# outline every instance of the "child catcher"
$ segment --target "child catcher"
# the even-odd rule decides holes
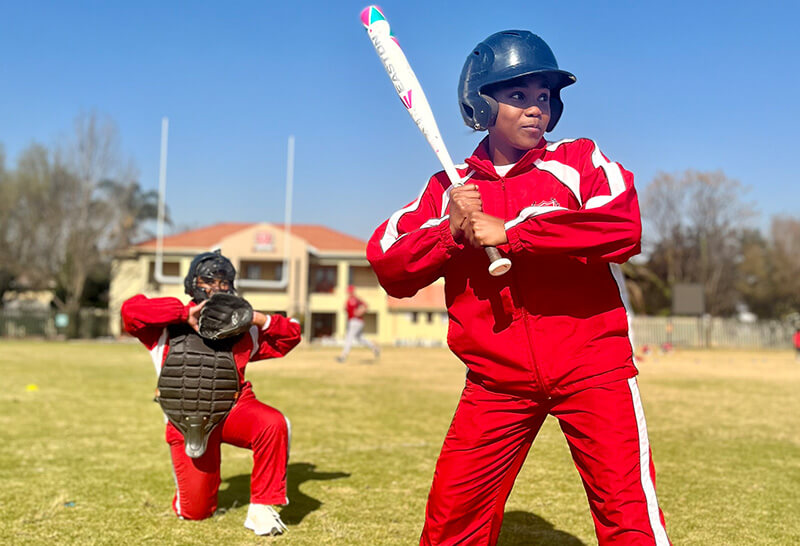
[[[125,330],[140,340],[150,352],[159,377],[157,398],[167,418],[166,440],[169,445],[176,486],[172,504],[174,512],[182,519],[197,520],[211,517],[216,509],[220,482],[221,442],[253,451],[253,467],[250,483],[250,504],[244,525],[259,535],[278,535],[288,530],[273,506],[286,505],[287,470],[290,434],[289,422],[280,411],[257,400],[250,382],[244,379],[248,362],[284,356],[300,342],[300,326],[296,320],[277,315],[266,315],[253,310],[247,302],[235,296],[235,269],[230,260],[217,251],[199,254],[193,260],[184,281],[185,292],[193,299],[187,304],[174,297],[148,298],[140,294],[129,299],[122,306],[121,313]]]
[[[656,496],[654,470],[634,365],[623,281],[618,265],[640,251],[641,221],[632,174],[607,158],[593,141],[581,138],[548,142],[543,135],[555,127],[563,111],[561,89],[575,82],[573,74],[559,69],[550,47],[539,37],[527,31],[505,31],[491,35],[470,52],[458,83],[461,114],[469,127],[489,132],[458,172],[466,184],[453,188],[443,172],[434,175],[418,198],[381,225],[370,239],[367,255],[383,287],[394,297],[408,297],[443,275],[449,316],[449,347],[468,367],[465,387],[439,457],[427,506],[421,544],[496,544],[500,532],[505,503],[533,441],[547,415],[557,418],[583,482],[600,544],[669,544]],[[493,277],[487,273],[484,246],[495,246],[514,263],[508,275]]]

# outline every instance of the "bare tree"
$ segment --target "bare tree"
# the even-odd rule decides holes
[[[88,273],[103,260],[100,244],[111,218],[110,207],[95,199],[101,179],[118,177],[119,162],[118,139],[116,127],[110,120],[101,120],[95,113],[79,116],[75,122],[73,135],[64,148],[59,151],[55,162],[65,164],[74,178],[74,183],[68,192],[61,192],[61,233],[63,237],[63,244],[58,250],[61,266],[56,276],[58,283],[63,287],[65,295],[63,303],[64,310],[76,319]]]
[[[11,179],[5,168],[5,152],[4,148],[0,143],[0,301],[2,300],[2,296],[9,287],[14,275],[12,271],[10,253],[8,249],[8,233],[10,218],[10,214],[13,206],[14,190]]]
[[[800,219],[785,217],[777,217],[772,220],[771,231],[773,275],[773,282],[776,288],[776,303],[775,316],[781,316],[800,312]]]
[[[682,245],[678,244],[687,228],[686,204],[689,200],[688,181],[686,177],[660,172],[648,185],[642,195],[643,247],[646,254],[651,254],[656,251],[663,253],[662,258],[666,268],[666,281],[670,286],[685,276],[683,269],[685,262]],[[664,240],[671,241],[676,244],[663,245]]]
[[[733,312],[740,298],[737,289],[737,265],[741,259],[741,236],[755,214],[754,209],[742,199],[747,190],[736,180],[729,178],[722,172],[702,172],[688,170],[678,175],[660,173],[643,191],[642,210],[650,269],[672,286],[678,282],[697,282],[703,284],[708,313],[727,314]]]
[[[699,246],[699,259],[696,263],[695,279],[704,285],[708,311],[712,314],[731,313],[740,299],[736,291],[737,269],[741,251],[740,247],[741,235],[756,214],[751,206],[741,200],[747,191],[740,182],[726,177],[721,171],[711,172],[687,171],[686,176],[691,181],[692,199],[689,205],[688,214],[692,231]]]
[[[7,244],[8,237],[7,233],[11,208],[12,208],[14,188],[5,167],[5,152],[4,147],[0,144],[0,267],[4,268],[8,268],[9,258]]]
[[[157,192],[144,192],[137,180],[138,174],[134,166],[121,158],[117,129],[112,121],[92,113],[76,118],[73,135],[54,154],[39,144],[33,144],[21,154],[14,171],[6,172],[1,149],[0,157],[0,290],[4,271],[26,286],[39,289],[58,289],[57,305],[73,316],[70,327],[77,327],[77,315],[88,277],[107,270],[113,255],[119,249],[128,247],[137,238],[143,235],[142,225],[157,216]]]
[[[4,199],[8,199],[3,232],[6,263],[15,276],[21,279],[25,285],[35,288],[47,288],[60,264],[59,245],[63,244],[62,219],[62,196],[71,192],[75,182],[63,167],[53,162],[48,151],[42,145],[32,144],[20,157],[16,171],[7,176]]]

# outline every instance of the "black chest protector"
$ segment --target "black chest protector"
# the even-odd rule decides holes
[[[206,449],[208,439],[213,429],[225,419],[238,398],[240,385],[232,349],[239,336],[216,341],[208,340],[201,337],[187,324],[168,326],[169,350],[159,375],[157,400],[169,421],[183,434],[186,454],[193,459],[202,456]]]

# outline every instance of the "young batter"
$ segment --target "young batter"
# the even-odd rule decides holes
[[[257,400],[250,382],[244,380],[246,365],[252,361],[283,356],[300,342],[300,327],[297,320],[254,312],[251,331],[218,343],[204,340],[197,334],[200,311],[214,292],[234,293],[235,269],[229,260],[217,252],[208,252],[195,256],[185,280],[185,291],[194,299],[186,304],[172,297],[153,298],[137,295],[126,301],[121,310],[125,330],[140,340],[150,352],[158,374],[170,358],[180,360],[199,356],[207,361],[232,357],[238,379],[236,401],[223,421],[211,431],[205,452],[195,459],[186,453],[183,434],[169,421],[166,426],[166,440],[170,447],[176,485],[176,492],[171,506],[180,518],[195,520],[211,517],[217,508],[217,496],[220,483],[220,442],[253,450],[253,469],[251,477],[250,504],[245,526],[259,535],[274,535],[282,533],[287,529],[272,505],[287,505],[286,484],[290,430],[288,421],[281,412]],[[187,385],[193,377],[186,377]],[[190,352],[183,347],[193,347]]]
[[[504,31],[488,37],[470,52],[458,84],[462,116],[469,127],[489,133],[459,171],[466,184],[454,189],[443,172],[434,175],[416,201],[395,213],[377,229],[369,242],[368,257],[383,287],[394,297],[407,297],[444,275],[449,318],[448,345],[468,368],[465,386],[438,460],[427,506],[421,544],[496,544],[501,527],[505,503],[534,438],[547,415],[557,418],[586,490],[599,544],[669,544],[655,492],[655,475],[637,382],[622,277],[618,265],[640,251],[641,222],[633,175],[605,157],[591,139],[568,139],[549,143],[543,135],[555,127],[563,111],[560,89],[575,82],[575,76],[559,69],[552,51],[542,39],[526,31]],[[507,275],[492,278],[487,272],[488,262],[482,246],[495,245],[514,264]]]

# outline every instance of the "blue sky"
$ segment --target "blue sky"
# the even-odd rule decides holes
[[[12,169],[20,152],[35,141],[54,147],[71,133],[74,117],[90,110],[114,119],[120,131],[122,153],[138,166],[143,187],[157,189],[161,117],[170,119],[167,201],[178,226],[199,226],[218,221],[282,221],[287,137],[295,134],[296,152],[293,221],[324,224],[365,239],[382,220],[414,198],[439,164],[399,102],[358,19],[365,2],[345,0],[291,2],[49,2],[0,0],[0,139]],[[389,0],[380,3],[427,94],[448,147],[456,163],[468,156],[480,138],[463,124],[457,106],[456,87],[461,65],[472,47],[491,33],[508,28],[528,29],[542,36],[553,49],[561,67],[577,75],[578,83],[564,91],[565,113],[550,139],[585,136],[595,139],[607,155],[634,172],[641,192],[659,171],[720,170],[751,188],[742,198],[762,212],[756,224],[765,227],[773,214],[800,216],[800,182],[796,174],[795,126],[800,119],[799,37],[795,28],[800,12],[797,2],[565,2],[475,1],[446,2]]]

